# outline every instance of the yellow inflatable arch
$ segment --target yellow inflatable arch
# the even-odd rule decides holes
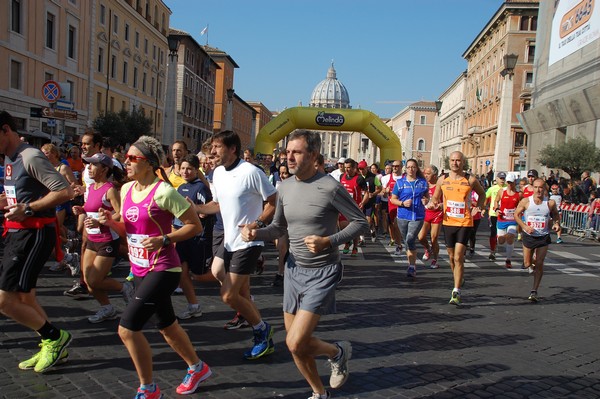
[[[380,159],[381,165],[388,161],[402,160],[402,149],[400,141],[396,134],[373,113],[365,110],[328,108],[300,107],[293,107],[285,110],[263,127],[257,135],[254,150],[256,154],[271,154],[279,141],[296,129],[304,129],[326,131],[358,131],[364,133],[380,150]]]

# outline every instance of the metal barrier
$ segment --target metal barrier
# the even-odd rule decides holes
[[[600,240],[600,215],[597,213],[590,216],[590,206],[586,204],[574,205],[576,204],[561,204],[561,227],[565,230],[567,234],[578,236],[578,242],[585,239]]]

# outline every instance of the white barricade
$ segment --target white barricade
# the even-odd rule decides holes
[[[590,215],[590,206],[586,204],[581,204],[577,205],[573,204],[561,204],[561,227],[565,230],[567,234],[579,236],[578,240],[582,240],[586,238],[593,239],[600,237],[600,215],[596,213],[597,214]]]

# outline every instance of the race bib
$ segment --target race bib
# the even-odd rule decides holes
[[[547,218],[544,216],[528,216],[527,221],[527,225],[532,227],[536,230],[545,230],[546,228]]]
[[[16,191],[16,187],[14,186],[5,186],[5,192],[7,201],[7,205],[10,206],[17,204]]]
[[[141,234],[127,234],[127,238],[129,257],[130,262],[134,264],[139,267],[146,268],[150,268],[148,252],[147,249],[143,247],[142,242],[144,239],[149,237],[149,235]]]
[[[452,201],[448,200],[447,202],[446,200],[446,215],[449,217],[457,218],[461,218],[461,219],[465,218],[466,203],[464,202]]]
[[[101,234],[100,227],[96,227],[98,228],[86,228],[87,233],[90,234]],[[88,217],[92,219],[98,220],[99,217],[99,213],[97,212],[86,212],[87,217]]]
[[[506,209],[503,211],[505,220],[515,220],[515,214],[516,208],[512,209]]]

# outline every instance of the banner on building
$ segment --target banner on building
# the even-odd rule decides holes
[[[562,0],[555,2],[557,3],[552,23],[552,27],[549,56],[549,66],[584,47],[600,37],[600,11],[596,4],[597,0]]]

